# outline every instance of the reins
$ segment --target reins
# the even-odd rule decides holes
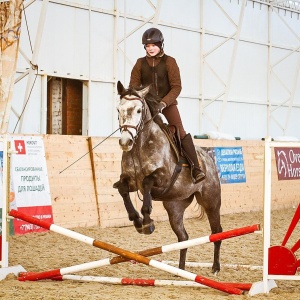
[[[85,156],[91,152],[97,147],[100,145],[106,140],[110,137],[116,132],[120,129],[118,127],[117,129],[110,134],[110,135],[105,138],[91,149],[91,150],[87,152],[83,155],[80,157],[75,161],[58,173],[60,174],[69,168],[80,160]]]
[[[134,141],[137,137],[139,133],[143,130],[145,125],[146,125],[150,122],[157,116],[159,112],[156,113],[151,119],[144,123],[141,129],[139,127],[141,126],[139,126],[144,120],[145,116],[144,112],[145,104],[144,105],[145,99],[136,97],[137,98],[133,98],[127,99],[126,96],[122,98],[124,98],[127,100],[140,100],[143,104],[143,109],[144,119],[143,116],[140,122],[137,126],[129,125],[124,125],[120,127],[119,127],[109,135],[100,142],[89,151],[87,152],[76,160],[61,171],[58,173],[60,174],[62,173],[80,160],[85,156],[91,152],[97,147],[110,137],[116,132],[121,129],[124,128],[124,130],[128,131],[129,133],[132,137]],[[136,130],[137,133],[136,137],[133,137],[131,132],[127,129],[129,128],[132,128]]]

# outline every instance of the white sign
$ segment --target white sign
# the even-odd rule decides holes
[[[13,208],[15,202],[18,207],[23,207],[42,206],[51,205],[51,201],[50,192],[45,155],[44,146],[42,137],[23,136],[25,137],[12,137],[11,142],[11,148],[17,152],[11,155],[11,208]]]

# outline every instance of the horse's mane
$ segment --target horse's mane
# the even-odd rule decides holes
[[[160,103],[161,99],[159,99],[157,95],[154,93],[153,89],[150,88],[150,89],[145,98],[146,101],[150,110],[152,116],[155,116],[153,120],[161,127],[163,126],[163,120],[159,114],[157,114],[158,108],[158,104]]]

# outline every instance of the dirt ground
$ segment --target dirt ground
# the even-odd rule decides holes
[[[127,285],[105,284],[97,282],[85,282],[69,280],[59,281],[46,280],[34,282],[21,282],[11,273],[0,284],[0,299],[38,300],[43,299],[67,300],[76,299],[92,300],[97,299],[186,299],[238,299],[248,299],[248,292],[240,296],[230,295],[214,289],[197,287],[155,286],[147,287]],[[115,255],[87,244],[81,243],[53,232],[45,232],[10,237],[10,265],[21,265],[29,272],[36,272],[64,268],[70,266],[111,257]],[[84,228],[75,228],[74,230],[95,239],[132,251],[136,251],[171,244],[176,242],[176,238],[167,222],[156,223],[156,230],[152,235],[148,236],[139,235],[133,227],[100,229],[96,227]],[[221,264],[243,264],[261,266],[263,257],[262,236],[255,233],[222,241]],[[146,265],[128,262],[120,264],[106,266],[91,270],[78,273],[76,275],[108,276],[106,277],[122,278],[126,277],[133,278],[179,280],[187,280]],[[232,269],[224,266],[216,278],[211,272],[210,268],[198,267],[187,267],[186,270],[217,281],[222,281],[254,283],[262,280],[262,270]],[[269,294],[262,294],[251,297],[254,299],[300,300],[300,288],[299,281],[276,281],[278,287],[273,289]],[[272,232],[271,245],[280,245],[296,209],[292,208],[272,212]],[[263,217],[262,212],[254,213],[247,213],[227,215],[222,216],[222,225],[224,230],[228,230],[255,224],[263,224]],[[212,243],[189,248],[187,261],[194,262],[212,262],[213,250]],[[185,221],[186,228],[191,239],[208,235],[210,232],[207,220],[190,219]],[[178,260],[178,251],[156,255],[152,259],[174,261]],[[300,224],[298,224],[287,245],[288,249],[300,238]]]

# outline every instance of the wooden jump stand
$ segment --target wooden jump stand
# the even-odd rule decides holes
[[[295,275],[300,266],[300,260],[295,256],[295,252],[300,248],[300,238],[290,250],[286,246],[287,242],[300,219],[300,204],[299,204],[281,245],[277,246],[270,246],[271,226],[271,192],[272,188],[271,179],[271,166],[272,154],[271,149],[275,147],[293,147],[300,148],[300,142],[272,142],[270,137],[265,140],[264,160],[265,158],[264,171],[264,207],[263,246],[264,257],[263,258],[263,281],[254,283],[249,292],[250,296],[262,293],[268,293],[272,288],[277,287],[275,280],[300,280],[300,275]]]

